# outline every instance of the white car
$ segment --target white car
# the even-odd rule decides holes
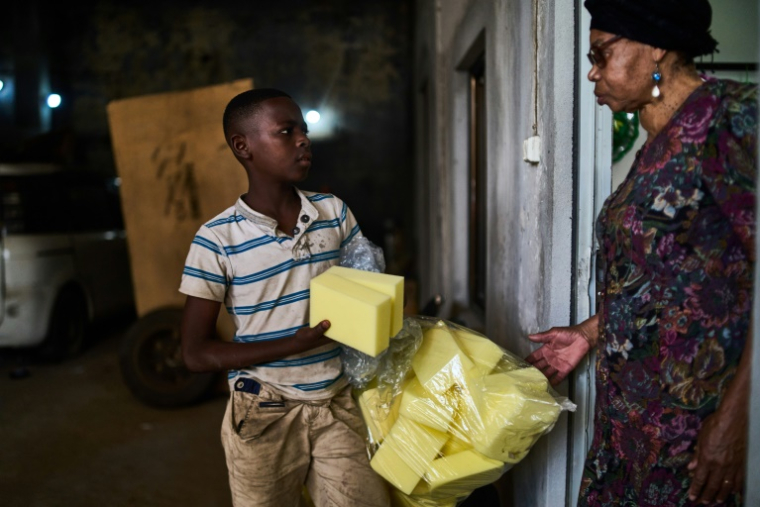
[[[98,177],[48,164],[0,164],[0,225],[2,232],[0,240],[0,348],[34,348],[51,358],[59,359],[78,353],[86,342],[89,325],[112,316],[128,315],[135,310],[127,246],[118,196],[118,179]]]

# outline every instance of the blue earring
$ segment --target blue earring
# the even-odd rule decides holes
[[[662,79],[662,75],[659,68],[659,63],[655,61],[656,65],[656,68],[652,75],[652,78],[654,82],[654,86],[652,90],[652,95],[655,99],[659,97],[661,93],[658,85]]]

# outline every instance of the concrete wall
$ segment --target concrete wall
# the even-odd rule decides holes
[[[715,54],[714,61],[719,62],[741,63],[758,61],[758,0],[709,0],[713,10],[712,27],[711,32],[713,36],[719,43],[719,53]],[[705,58],[705,61],[710,61],[710,58]]]
[[[423,298],[440,292],[447,300],[442,315],[483,331],[501,346],[523,357],[532,350],[525,334],[570,322],[572,242],[574,50],[575,40],[574,8],[571,2],[508,0],[484,1],[417,0],[416,5],[415,75],[418,164],[428,161],[428,167],[418,167],[419,185],[426,189],[427,203],[420,203],[418,230],[421,254],[419,269],[423,274]],[[467,291],[468,74],[458,69],[483,33],[486,62],[488,223],[486,315],[471,311]],[[565,504],[566,484],[567,415],[563,415],[554,430],[538,442],[526,459],[507,473],[499,483],[504,505],[553,506]],[[523,141],[533,136],[541,138],[541,161],[537,165],[523,161]],[[426,82],[430,107],[419,106]]]

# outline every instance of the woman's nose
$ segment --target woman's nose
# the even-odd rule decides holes
[[[597,66],[593,64],[587,75],[587,79],[592,82],[595,82],[599,80],[599,70]]]

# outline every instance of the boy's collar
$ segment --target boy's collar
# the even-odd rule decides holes
[[[235,205],[236,211],[248,220],[264,228],[271,230],[273,236],[277,228],[277,221],[273,218],[258,212],[249,207],[243,199],[246,194],[242,194],[238,199]],[[297,194],[301,202],[301,209],[298,220],[299,224],[307,228],[318,218],[319,214],[316,208],[302,191],[296,187],[294,187]],[[304,222],[302,218],[304,215],[309,217],[308,221]]]

